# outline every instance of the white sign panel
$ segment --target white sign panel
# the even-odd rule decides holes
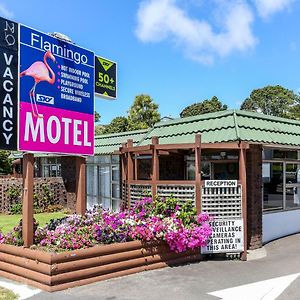
[[[201,253],[206,254],[221,253],[244,252],[243,221],[243,219],[225,219],[223,220],[214,220],[209,222],[213,230],[211,238],[208,241],[207,245],[201,249]]]
[[[237,180],[205,180],[205,187],[237,187]]]

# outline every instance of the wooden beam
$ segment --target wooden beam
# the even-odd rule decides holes
[[[239,180],[241,181],[242,187],[242,215],[243,219],[244,235],[244,250],[241,256],[242,261],[243,260],[247,260],[247,188],[246,161],[246,153],[245,146],[243,142],[242,141],[240,145],[239,162]]]
[[[83,157],[76,157],[76,213],[80,215],[84,215],[86,212],[86,159]]]
[[[157,146],[159,143],[158,137],[152,137],[152,174],[151,178],[152,182],[152,197],[155,198],[157,193],[157,185],[156,183],[159,179],[159,159],[158,155]]]
[[[195,200],[197,213],[198,215],[201,211],[201,136],[200,134],[196,134],[195,137],[195,189],[196,187],[195,194]]]
[[[151,150],[151,145],[139,146],[135,146],[134,148],[133,143],[129,146],[129,144],[127,148],[122,148],[120,149],[121,153],[125,153],[129,152],[132,153],[132,152],[136,153],[140,153]]]
[[[33,243],[34,232],[33,215],[34,211],[33,206],[33,198],[34,176],[34,155],[30,153],[26,153],[23,157],[23,195],[22,218],[22,236],[24,243],[24,247],[30,247]]]
[[[232,142],[228,143],[202,143],[201,146],[202,149],[214,149],[218,150],[223,149],[225,150],[230,149],[240,149],[239,143],[237,142]],[[249,144],[247,143],[243,143],[244,150],[245,149],[249,149]]]
[[[193,180],[160,180],[156,182],[156,184],[167,185],[195,185],[195,181]],[[127,182],[130,184],[150,184],[153,182],[150,180],[132,180]]]
[[[194,149],[195,147],[195,143],[187,143],[183,144],[160,144],[156,146],[156,149],[159,150],[179,150],[190,149]]]

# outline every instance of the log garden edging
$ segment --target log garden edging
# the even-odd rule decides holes
[[[139,241],[133,241],[124,243],[96,246],[92,248],[78,250],[59,253],[52,253],[15,246],[0,244],[0,276],[29,284],[36,287],[50,292],[57,291],[73,287],[121,276],[180,264],[189,262],[200,261],[201,257],[200,250],[181,253],[176,253],[169,250],[168,246],[162,243],[156,243],[146,244]]]

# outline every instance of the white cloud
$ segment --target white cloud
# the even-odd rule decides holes
[[[256,6],[258,11],[259,15],[264,18],[267,18],[276,13],[285,9],[289,8],[292,2],[294,2],[294,0],[254,0]]]
[[[8,9],[7,8],[3,3],[0,3],[0,16],[4,17],[5,18],[10,18],[14,17],[14,13]]]
[[[252,32],[251,26],[254,19],[251,9],[245,2],[239,1],[219,1],[219,9],[221,4],[223,11],[221,21],[221,27],[217,32],[209,22],[191,17],[179,6],[176,0],[146,0],[140,5],[137,16],[138,22],[136,30],[136,34],[139,39],[144,42],[159,42],[170,38],[176,44],[183,48],[185,55],[194,60],[203,63],[213,63],[216,56],[223,56],[228,55],[237,50],[243,51],[253,47],[257,41]]]

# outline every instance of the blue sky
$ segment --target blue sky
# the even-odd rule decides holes
[[[53,0],[49,2],[33,0],[0,0],[0,15],[14,20],[44,32],[60,32],[66,34],[77,44],[94,51],[98,55],[109,58],[118,63],[118,99],[113,101],[96,98],[96,109],[102,116],[101,123],[109,123],[114,117],[126,114],[136,95],[143,93],[148,94],[159,104],[159,109],[162,116],[178,117],[181,110],[188,105],[215,95],[231,108],[239,108],[241,102],[256,88],[279,84],[296,92],[300,91],[300,1],[292,0],[148,0],[141,1],[129,0],[89,0],[85,1]]]

